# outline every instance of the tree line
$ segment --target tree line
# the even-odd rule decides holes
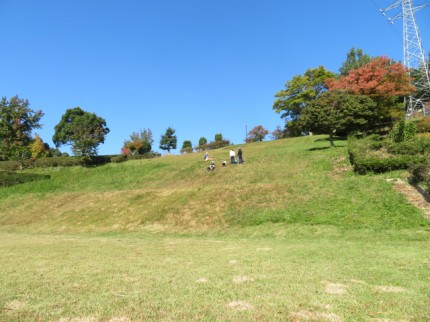
[[[30,109],[28,100],[15,96],[8,100],[4,96],[0,102],[0,160],[6,161],[11,160],[24,160],[32,158],[63,156],[68,156],[67,153],[62,153],[59,148],[66,145],[70,146],[74,156],[81,157],[89,157],[96,156],[100,144],[104,143],[106,136],[110,131],[104,119],[96,114],[85,111],[79,107],[68,109],[55,127],[55,132],[52,139],[56,147],[51,147],[36,134],[32,137],[32,131],[42,127],[40,121],[44,114],[41,110]],[[121,151],[126,154],[147,154],[152,152],[153,139],[151,129],[146,129],[139,132],[133,132],[130,136],[130,140],[126,140]],[[176,148],[176,139],[175,130],[169,127],[161,138],[160,143],[160,148],[169,151]]]
[[[284,129],[277,128],[279,137],[297,136],[310,132],[329,135],[332,147],[335,135],[346,135],[354,132],[367,133],[382,133],[390,130],[395,122],[405,117],[405,110],[404,97],[408,96],[416,91],[413,77],[414,73],[407,70],[400,62],[396,62],[387,57],[372,57],[366,54],[360,49],[352,48],[347,54],[346,60],[339,69],[339,74],[327,70],[322,66],[306,70],[304,74],[295,76],[285,84],[285,88],[276,93],[273,108],[285,122]]]
[[[52,139],[56,147],[50,147],[38,134],[32,135],[32,131],[42,128],[40,121],[44,114],[41,110],[34,110],[29,107],[29,100],[15,96],[8,100],[4,96],[0,102],[0,161],[34,159],[44,157],[68,156],[67,152],[63,153],[58,149],[63,146],[70,146],[74,156],[81,157],[97,156],[98,146],[103,143],[110,130],[107,126],[105,119],[93,113],[88,112],[79,107],[67,109],[59,122],[55,127],[55,132]],[[152,149],[154,141],[152,132],[149,128],[132,133],[129,139],[125,140],[121,149],[121,154],[130,156],[157,155]],[[200,138],[198,146],[193,148],[190,140],[184,140],[181,153],[218,148],[230,145],[230,141],[223,138],[222,133],[217,133],[213,142],[208,142],[205,137]],[[159,148],[168,152],[177,148],[177,138],[175,129],[168,127],[160,139]],[[249,132],[248,141],[262,141],[268,132],[261,126],[257,126]]]

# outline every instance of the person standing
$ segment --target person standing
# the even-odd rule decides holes
[[[235,158],[235,152],[232,148],[230,151],[230,158],[231,164],[235,164],[236,163]]]
[[[243,163],[243,156],[242,152],[243,153],[241,148],[239,147],[237,155],[238,155],[238,163],[241,164]]]

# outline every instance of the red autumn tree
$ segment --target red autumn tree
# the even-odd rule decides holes
[[[331,90],[344,90],[351,94],[360,95],[366,95],[376,99],[384,99],[397,96],[405,96],[410,94],[416,90],[412,84],[412,80],[406,69],[401,63],[393,61],[387,57],[376,57],[368,63],[361,67],[350,71],[348,75],[337,79],[332,78],[327,80],[325,84]]]

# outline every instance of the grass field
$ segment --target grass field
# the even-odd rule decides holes
[[[402,171],[379,175],[358,176],[352,173],[346,158],[345,142],[337,141],[338,148],[328,149],[328,142],[322,137],[306,137],[243,145],[245,164],[219,167],[228,157],[229,148],[212,151],[218,166],[214,173],[207,173],[200,154],[173,156],[88,168],[37,169],[26,172],[47,176],[51,178],[0,189],[0,321],[188,321],[192,320],[233,321],[430,321],[430,225],[420,210],[409,204],[405,197],[396,191],[387,179],[404,177]]]

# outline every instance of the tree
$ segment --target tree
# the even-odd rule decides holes
[[[259,142],[263,141],[265,137],[269,132],[267,129],[265,129],[262,125],[258,125],[248,132],[247,139],[246,141],[249,142]]]
[[[274,140],[281,139],[286,137],[286,132],[279,126],[277,126],[273,132],[271,134],[272,139]]]
[[[161,136],[160,144],[159,148],[163,150],[167,150],[170,155],[170,150],[175,149],[176,149],[177,139],[176,134],[175,136],[175,131],[173,128],[169,127],[166,130],[165,134]]]
[[[389,126],[394,122],[396,118],[401,118],[404,113],[404,108],[403,97],[411,94],[416,89],[413,85],[406,69],[401,63],[392,61],[387,57],[376,57],[368,63],[357,69],[351,70],[348,75],[337,79],[327,79],[326,84],[330,90],[343,90],[351,94],[358,95],[367,95],[377,103],[376,107],[377,113],[372,121],[372,128],[376,129]]]
[[[205,137],[201,137],[199,140],[199,146],[202,146],[207,144],[207,139]]]
[[[372,57],[368,55],[363,53],[362,49],[358,49],[352,48],[351,49],[347,54],[347,58],[346,60],[342,65],[342,66],[339,70],[341,76],[347,76],[351,70],[356,69],[357,69],[368,63],[372,60]]]
[[[153,140],[152,135],[152,131],[149,129],[145,129],[138,132],[133,132],[130,136],[130,140],[125,141],[121,150],[122,154],[131,154],[136,155],[134,154],[142,155],[151,152]]]
[[[192,146],[192,142],[189,140],[184,140],[183,143],[182,147],[180,152],[183,153],[191,153],[193,150]]]
[[[43,142],[43,141],[38,134],[35,134],[35,136],[31,144],[30,143],[31,156],[32,158],[36,158],[43,157],[49,155],[50,152],[49,145]]]
[[[311,102],[316,99],[319,95],[327,90],[325,83],[326,79],[334,78],[335,74],[327,70],[322,66],[313,69],[309,69],[302,75],[297,75],[295,76],[285,84],[285,89],[280,91],[275,94],[275,100],[273,107],[276,113],[281,113],[281,118],[285,118],[289,124],[286,125],[291,129],[290,133],[294,136],[300,135],[300,131],[297,131],[296,120],[300,115],[304,107]]]
[[[219,142],[223,140],[223,135],[220,133],[216,134],[215,133],[215,138],[214,136],[215,142]]]
[[[79,107],[74,107],[76,108],[66,110],[66,111],[61,120],[55,127],[55,132],[53,137],[53,141],[57,148],[62,145],[71,145],[73,154],[77,156],[90,156],[97,155],[97,148],[99,144],[104,143],[105,138],[110,130],[106,126],[106,121],[102,118],[93,113],[86,112]]]
[[[5,96],[0,102],[0,154],[4,160],[29,158],[31,156],[30,145],[32,141],[31,133],[33,129],[41,128],[40,120],[44,114],[42,111],[35,111],[29,108],[29,104],[28,100],[21,99],[17,96],[13,96],[8,102]]]
[[[192,142],[189,140],[184,140],[182,147],[182,149],[191,148],[192,148]]]
[[[354,131],[366,131],[369,121],[376,115],[376,102],[367,96],[361,95],[353,95],[340,91],[330,91],[323,94],[304,108],[298,122],[304,131],[311,131],[320,134],[329,134],[330,146],[334,146],[334,136],[339,133],[348,134]]]
[[[405,96],[414,92],[415,88],[412,84],[412,80],[408,73],[406,68],[399,62],[394,62],[387,57],[376,57],[368,63],[361,67],[350,71],[348,75],[337,80],[333,78],[327,80],[326,85],[331,90],[344,90],[351,94],[358,95],[367,95],[375,99],[384,99],[399,96]]]

